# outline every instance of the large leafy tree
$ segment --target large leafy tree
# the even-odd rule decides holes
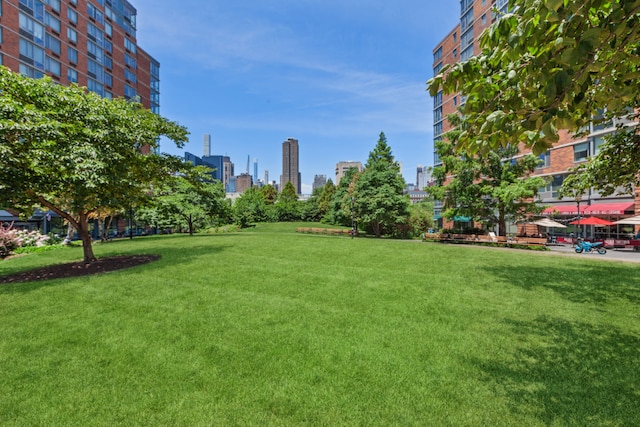
[[[461,133],[456,146],[470,153],[487,152],[506,145],[521,142],[532,148],[535,154],[541,154],[559,139],[557,130],[564,129],[579,134],[590,121],[606,121],[614,117],[623,117],[640,108],[640,0],[511,0],[509,4],[512,12],[500,17],[493,26],[480,37],[481,53],[465,62],[444,67],[440,74],[427,83],[433,96],[441,89],[446,93],[463,93],[467,101],[461,108],[464,119],[460,127]],[[636,128],[622,133],[610,141],[585,169],[591,176],[590,182],[597,187],[610,182],[614,186],[627,180],[638,183],[640,140]]]
[[[233,204],[233,215],[235,223],[239,225],[241,228],[245,228],[256,222],[267,221],[269,218],[267,205],[263,196],[255,187],[251,187],[244,192]]]
[[[337,187],[332,190],[327,190],[333,194],[331,196],[329,209],[323,218],[323,221],[332,224],[350,226],[355,216],[352,207],[353,202],[355,199],[355,184],[360,174],[357,168],[353,167],[347,170],[342,177]],[[327,193],[327,198],[330,196]]]
[[[100,210],[126,208],[146,197],[149,186],[170,176],[174,166],[168,157],[155,154],[159,136],[163,135],[181,145],[186,142],[187,129],[151,112],[138,103],[120,99],[108,100],[75,85],[62,86],[47,78],[31,79],[12,72],[4,67],[0,68],[0,203],[16,207],[27,215],[37,206],[51,209],[65,219],[78,231],[83,243],[85,263],[95,260],[89,228],[89,217]]]
[[[182,229],[187,229],[191,236],[197,229],[215,223],[217,218],[224,217],[226,208],[224,187],[221,182],[211,178],[211,169],[204,167],[185,164],[182,172],[172,177],[161,187],[156,189],[151,207],[141,210],[137,216],[153,225],[161,228]]]
[[[385,134],[381,132],[376,146],[370,153],[364,170],[355,183],[355,210],[358,221],[368,227],[376,237],[392,230],[398,224],[406,222],[408,215],[409,197],[403,194],[405,182],[400,172],[400,167],[394,159],[390,147],[387,143]]]
[[[321,192],[318,198],[318,207],[320,218],[324,217],[330,212],[332,200],[336,192],[336,187],[331,179],[329,178],[324,186],[322,187]]]
[[[455,152],[452,142],[439,141],[436,148],[444,165],[434,169],[435,186],[429,188],[430,193],[437,199],[443,201],[445,207],[444,216],[450,220],[457,216],[469,217],[489,227],[497,225],[499,235],[505,236],[507,221],[515,222],[533,213],[538,213],[541,208],[531,202],[546,182],[543,177],[529,177],[539,163],[539,158],[532,155],[514,158],[518,151],[517,147],[506,147],[481,155]]]
[[[276,214],[279,221],[294,221],[300,219],[300,210],[297,192],[293,184],[289,181],[288,181],[278,196],[276,204],[274,205]]]

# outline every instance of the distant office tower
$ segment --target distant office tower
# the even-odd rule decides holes
[[[224,155],[223,160],[223,183],[226,189],[227,185],[231,182],[231,179],[234,175],[234,164],[231,162],[230,157]]]
[[[423,190],[430,185],[431,179],[431,175],[430,168],[426,166],[419,166],[417,167],[416,186],[419,190]]]
[[[254,168],[253,175],[253,180],[254,182],[258,182],[258,159],[256,158],[254,158],[254,162],[253,164]]]
[[[211,156],[211,138],[210,134],[205,134],[203,137],[203,157],[206,157]]]
[[[212,174],[213,178],[222,182],[224,179],[223,172],[224,174],[224,157],[220,155],[214,155],[210,156],[203,156],[202,160],[206,166],[207,166],[215,170]]]
[[[326,175],[315,175],[313,184],[312,189],[315,190],[324,186],[325,184],[326,186]]]
[[[264,178],[265,185],[268,185],[269,183],[269,172],[270,171],[266,170],[265,169]]]
[[[242,193],[246,192],[245,191],[253,186],[252,176],[249,174],[244,173],[240,175],[235,177],[235,183],[236,181],[235,188],[235,192]]]
[[[361,162],[357,161],[343,161],[337,163],[335,172],[336,174],[336,180],[335,185],[337,186],[344,175],[348,170],[352,168],[356,168],[360,173],[363,169],[363,166]]]
[[[282,190],[287,182],[291,182],[296,190],[297,194],[301,194],[301,175],[299,171],[299,151],[298,140],[293,138],[288,138],[282,145],[282,174],[280,178],[280,189]]]

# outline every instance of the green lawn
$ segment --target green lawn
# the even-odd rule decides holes
[[[77,279],[0,285],[0,425],[364,425],[470,425],[558,425],[637,425],[640,415],[640,267],[630,264],[592,261],[546,253],[406,241],[362,239],[293,233],[298,224],[262,225],[243,233],[135,238],[95,246],[97,256],[148,253],[161,254],[160,261],[132,269]],[[0,275],[44,264],[82,259],[80,247],[24,256],[0,262]]]

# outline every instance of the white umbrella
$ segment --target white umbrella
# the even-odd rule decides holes
[[[560,223],[547,218],[542,219],[531,222],[534,224],[540,226],[548,227],[563,228],[567,228],[566,226]]]
[[[640,225],[640,215],[632,217],[623,219],[615,222],[615,224],[621,224],[636,225]]]

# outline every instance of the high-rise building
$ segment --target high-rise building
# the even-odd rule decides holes
[[[258,182],[258,159],[256,158],[254,158],[254,162],[253,164],[254,168],[253,173],[253,179],[254,183]]]
[[[298,140],[293,138],[288,138],[282,145],[282,174],[280,178],[280,189],[282,190],[287,182],[291,182],[296,190],[297,194],[302,194],[301,187],[301,175],[299,169],[299,149]]]
[[[352,168],[356,168],[359,172],[363,172],[363,166],[361,162],[357,161],[341,161],[336,164],[335,174],[336,178],[335,186],[337,186],[340,182],[341,179],[348,170]]]
[[[211,155],[211,135],[209,134],[204,134],[203,139],[203,157],[206,157]]]
[[[558,190],[567,176],[573,172],[570,170],[597,153],[605,135],[616,131],[616,125],[626,123],[626,119],[616,119],[607,123],[589,126],[587,135],[576,138],[568,132],[559,132],[560,138],[548,151],[540,156],[540,164],[533,175],[547,177],[549,182],[539,193],[542,203],[549,206],[543,213],[556,215],[556,219],[568,221],[574,219],[576,215],[601,215],[615,220],[624,215],[630,215],[640,209],[640,190],[636,190],[634,194],[617,194],[604,198],[596,189],[589,189],[581,196],[573,200],[559,198]],[[461,0],[460,23],[433,49],[433,72],[436,76],[445,65],[467,60],[480,52],[478,40],[481,33],[500,17],[501,12],[507,12],[508,0]],[[434,146],[452,126],[446,118],[465,103],[465,97],[460,94],[446,95],[439,91],[433,99]],[[435,201],[435,219],[441,218],[442,204]],[[520,144],[520,155],[530,154],[532,150]],[[434,156],[435,167],[442,164],[436,152]],[[604,234],[598,235],[599,231],[593,229],[594,237],[604,237]],[[607,230],[613,235],[620,232],[619,226],[617,231]],[[493,7],[499,11],[497,15],[493,13]]]
[[[315,174],[313,184],[311,189],[315,191],[318,188],[320,188],[326,185],[327,180],[326,179],[326,175],[316,175]]]
[[[123,97],[129,99],[137,99],[147,108],[159,114],[159,62],[137,45],[136,36],[137,10],[126,0],[3,0],[0,4],[0,63],[17,72],[35,78],[47,75],[60,84],[76,83],[104,97]]]
[[[253,182],[252,177],[250,174],[244,173],[235,177],[235,192],[242,193],[246,192],[245,191],[253,186]]]

